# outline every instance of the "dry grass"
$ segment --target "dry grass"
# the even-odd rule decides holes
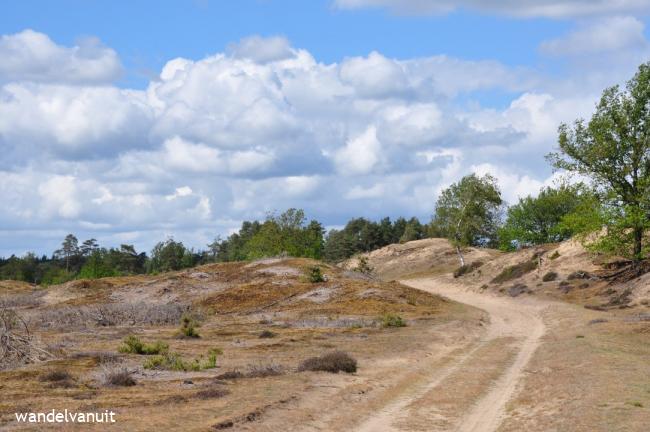
[[[136,276],[47,287],[40,303],[28,311],[38,337],[45,345],[60,347],[60,359],[47,362],[47,366],[29,366],[31,370],[13,369],[0,373],[4,397],[0,404],[0,422],[10,421],[19,401],[28,401],[32,410],[45,410],[52,405],[81,410],[90,405],[118,410],[124,430],[206,430],[222,421],[241,419],[291,395],[299,395],[304,387],[305,374],[292,373],[294,367],[315,353],[336,349],[357,353],[362,358],[404,353],[419,347],[421,320],[428,326],[451,322],[452,303],[394,282],[347,277],[344,270],[303,259],[285,259],[275,262],[213,264],[193,270],[154,276]],[[169,351],[178,356],[183,366],[178,370],[165,364],[153,369],[143,369],[142,362],[159,356],[140,358],[133,355],[117,355],[116,349],[128,335],[137,335],[144,346],[158,340],[169,343]],[[332,294],[321,303],[296,298],[316,287],[304,277],[304,269],[318,264],[328,279],[317,286]],[[183,311],[202,310],[201,338],[175,339]],[[394,313],[414,324],[397,332],[380,330],[376,317]],[[37,371],[64,370],[78,379],[40,382]],[[225,353],[218,357],[218,369],[195,368],[193,364],[206,365],[209,360],[209,349],[221,346]],[[289,267],[295,269],[300,275],[287,277],[276,269]],[[222,395],[225,386],[209,385],[216,380],[227,380],[229,396]],[[56,389],[57,383],[70,383],[70,388]],[[152,292],[151,302],[138,300]],[[318,382],[322,377],[314,375],[308,378]],[[92,376],[100,385],[88,381]]]

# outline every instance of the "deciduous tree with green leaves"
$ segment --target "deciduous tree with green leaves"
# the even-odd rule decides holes
[[[572,227],[568,224],[563,223],[564,218],[579,208],[583,201],[590,198],[589,190],[582,184],[572,185],[563,184],[555,188],[549,187],[543,188],[536,197],[529,196],[519,199],[519,202],[508,209],[505,223],[499,230],[499,242],[502,249],[509,250],[519,245],[530,245],[557,242],[570,238],[573,233]]]
[[[503,201],[495,178],[489,175],[480,177],[472,173],[443,191],[437,201],[434,216],[432,223],[439,232],[444,234],[450,241],[455,246],[461,265],[466,265],[462,252],[462,247],[484,243],[495,243],[499,219],[499,212]]]
[[[633,260],[634,264],[647,257],[648,249],[644,239],[645,232],[650,226],[650,62],[640,66],[635,76],[629,81],[624,90],[616,85],[605,90],[589,123],[580,118],[571,125],[562,124],[559,129],[559,151],[547,157],[555,167],[590,178],[599,206],[595,209],[591,206],[584,207],[584,218],[573,214],[573,221],[584,229],[583,235],[595,230],[605,230],[589,245],[594,249],[627,257]]]

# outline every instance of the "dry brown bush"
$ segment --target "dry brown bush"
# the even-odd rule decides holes
[[[184,314],[188,313],[190,309],[189,305],[183,304],[157,304],[135,303],[113,303],[93,306],[68,306],[45,310],[35,315],[32,322],[41,327],[52,328],[62,328],[66,329],[84,327],[89,325],[104,326],[129,325],[167,325],[178,324]]]
[[[348,373],[354,373],[357,369],[357,361],[348,354],[341,351],[337,351],[325,354],[318,357],[309,358],[303,361],[299,367],[299,371],[324,371],[334,373],[341,371]]]

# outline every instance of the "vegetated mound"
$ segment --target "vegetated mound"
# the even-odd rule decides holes
[[[193,424],[183,430],[207,430],[210,425],[223,421],[236,423],[240,416],[304,391],[305,373],[316,381],[320,370],[352,373],[384,358],[399,358],[405,352],[421,356],[431,340],[432,327],[444,335],[478,331],[481,313],[434,295],[393,282],[384,281],[309,259],[276,258],[249,262],[211,264],[171,273],[73,281],[48,288],[24,285],[18,290],[0,289],[0,308],[22,318],[29,328],[29,335],[21,328],[0,329],[3,334],[11,332],[13,349],[20,348],[22,354],[0,362],[0,375],[5,403],[0,405],[0,423],[11,421],[21,402],[30,399],[30,409],[41,412],[55,405],[82,412],[91,398],[94,405],[122,408],[122,421],[126,429],[151,429],[150,419],[173,424],[180,415]],[[39,377],[54,370],[61,371],[61,381],[41,381]],[[226,370],[239,378],[224,382]],[[2,354],[6,345],[0,345],[0,361]]]
[[[0,295],[5,294],[13,294],[17,293],[28,292],[34,289],[34,285],[30,284],[26,282],[10,280],[0,280]]]
[[[442,303],[441,299],[395,282],[386,282],[309,259],[282,258],[245,262],[209,264],[186,270],[158,275],[142,275],[105,278],[94,280],[76,280],[44,289],[30,286],[21,290],[21,295],[25,295],[31,291],[38,292],[43,306],[38,310],[52,310],[116,305],[185,305],[221,314],[240,314],[292,312],[301,315],[328,314],[351,314],[372,315],[395,312],[418,313],[425,309],[429,312],[438,305]],[[317,265],[324,276],[323,282],[313,283],[310,279],[310,271]],[[14,294],[0,289],[0,300],[13,298]]]
[[[586,250],[578,241],[570,240],[559,243],[542,245],[507,253],[481,248],[468,248],[464,250],[466,265],[461,270],[455,250],[446,239],[426,239],[398,245],[391,245],[363,255],[377,277],[387,279],[434,276],[453,273],[458,282],[478,290],[490,290],[506,295],[515,296],[534,294],[560,299],[598,309],[609,309],[638,306],[642,308],[650,306],[650,272],[634,279],[615,277],[628,262],[620,258],[599,256]],[[359,256],[342,263],[344,268],[355,268],[359,262]]]
[[[457,252],[447,239],[438,238],[422,239],[401,244],[393,244],[377,250],[354,257],[342,263],[342,268],[353,269],[359,266],[359,257],[366,257],[374,275],[385,280],[422,276],[430,276],[453,272],[460,266]],[[501,255],[501,252],[492,249],[469,247],[462,251],[467,264],[480,261],[486,262]]]

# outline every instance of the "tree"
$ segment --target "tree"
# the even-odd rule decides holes
[[[399,239],[399,243],[405,243],[410,241],[422,239],[424,236],[424,228],[417,218],[413,217],[407,223],[402,234]]]
[[[575,121],[572,126],[563,123],[559,128],[559,152],[550,154],[548,158],[554,167],[589,177],[600,205],[599,214],[602,223],[598,229],[606,228],[592,245],[595,249],[618,254],[631,258],[635,264],[647,256],[647,247],[644,242],[644,234],[650,223],[650,62],[640,66],[637,73],[627,84],[624,91],[615,85],[604,91],[593,115],[587,124],[582,118]],[[592,208],[588,217],[594,219]],[[590,223],[585,225],[593,229],[594,224]]]
[[[530,245],[557,242],[570,238],[573,233],[573,229],[563,222],[564,218],[577,209],[589,194],[584,185],[567,185],[563,184],[556,188],[548,187],[541,189],[537,197],[528,196],[520,199],[518,203],[510,207],[507,212],[507,218],[504,225],[499,231],[500,248],[508,250],[518,245]]]
[[[70,261],[79,255],[78,239],[72,234],[68,234],[62,243],[62,248],[56,251],[55,254],[61,256],[65,259],[66,267],[66,272],[69,272],[70,268]]]
[[[461,265],[466,265],[461,248],[465,246],[476,245],[480,243],[491,243],[495,241],[498,224],[500,206],[503,202],[495,178],[489,175],[481,177],[472,174],[462,178],[459,182],[453,184],[442,192],[438,199],[432,224],[449,239],[456,249]]]
[[[83,257],[89,257],[95,251],[99,248],[98,243],[97,245],[97,240],[93,238],[90,239],[86,240],[82,243],[82,244],[80,248],[80,252]]]
[[[184,259],[187,251],[182,242],[176,242],[171,238],[165,241],[157,243],[152,250],[149,266],[152,272],[159,272],[178,270],[183,268],[186,263]]]

